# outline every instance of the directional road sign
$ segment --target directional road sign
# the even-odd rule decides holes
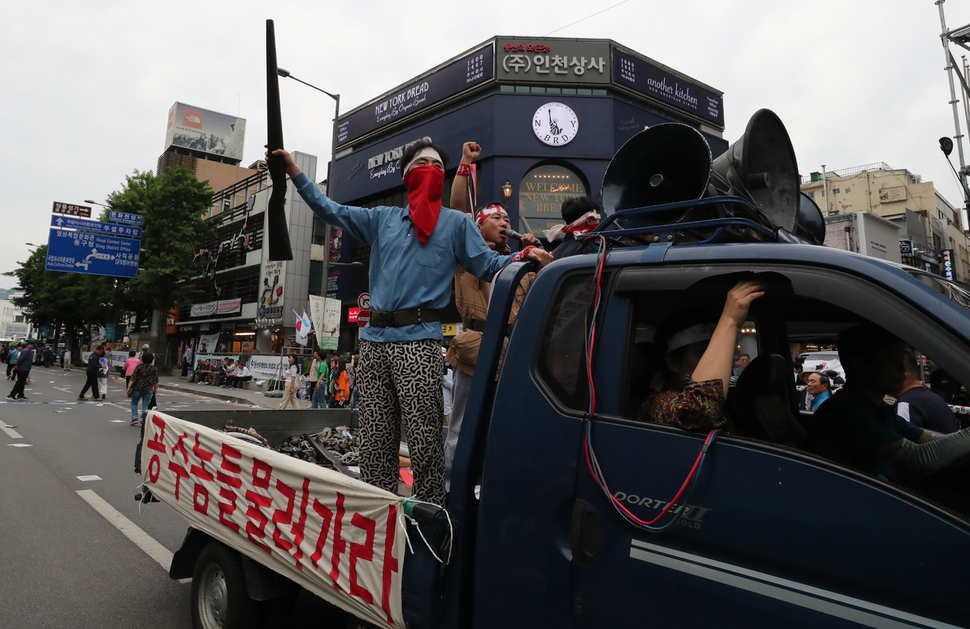
[[[66,216],[52,215],[51,228],[65,228],[98,233],[108,234],[126,238],[141,238],[142,234],[142,230],[140,227],[116,224],[99,221],[82,219]]]
[[[82,206],[75,204],[71,204],[60,202],[54,202],[52,210],[53,214],[59,214],[86,217],[90,217],[92,208],[88,206]]]
[[[115,223],[119,223],[131,225],[143,225],[144,221],[143,215],[133,213],[129,213],[114,211],[109,211],[109,221]]]
[[[51,229],[49,238],[45,270],[51,271],[128,278],[136,276],[138,268],[141,240],[122,238],[105,235],[57,229]]]

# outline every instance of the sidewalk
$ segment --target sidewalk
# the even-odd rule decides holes
[[[277,409],[282,398],[265,397],[262,392],[263,387],[254,381],[249,383],[248,388],[244,389],[223,388],[212,385],[191,382],[178,376],[159,376],[159,389],[182,391],[213,398],[266,409]],[[306,407],[310,404],[304,400],[299,400],[300,407]]]

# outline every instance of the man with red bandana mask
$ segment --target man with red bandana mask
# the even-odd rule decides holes
[[[441,429],[443,406],[442,390],[441,311],[449,304],[451,279],[459,265],[486,282],[517,256],[499,254],[486,246],[475,223],[466,214],[442,209],[441,197],[446,159],[442,150],[426,138],[409,145],[402,155],[401,166],[408,197],[407,208],[381,207],[369,209],[340,205],[325,196],[301,171],[289,153],[280,149],[273,153],[283,158],[286,170],[300,194],[317,216],[371,246],[369,289],[372,309],[370,322],[361,333],[359,368],[357,372],[361,480],[391,492],[397,492],[399,472],[398,455],[401,423],[405,427],[414,473],[414,496],[421,500],[440,505],[445,504],[443,447]],[[552,260],[550,253],[533,249],[523,255],[543,265]]]

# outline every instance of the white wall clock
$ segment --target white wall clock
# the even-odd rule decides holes
[[[532,128],[537,138],[546,145],[553,146],[562,146],[567,144],[577,135],[579,128],[579,121],[575,112],[565,104],[557,102],[550,102],[539,107],[533,117]]]

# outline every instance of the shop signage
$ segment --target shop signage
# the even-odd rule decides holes
[[[627,53],[613,46],[612,53],[613,59],[612,82],[631,89],[655,100],[681,111],[706,121],[722,129],[724,128],[723,97],[719,94],[639,56]]]
[[[903,256],[913,256],[914,250],[913,241],[909,240],[899,240],[900,254]]]
[[[347,322],[350,323],[356,323],[358,320],[358,315],[362,308],[356,307],[348,307],[348,311]]]
[[[384,126],[451,97],[463,91],[492,79],[494,75],[494,50],[491,42],[485,46],[466,55],[441,68],[417,78],[414,82],[391,91],[340,118],[337,124],[337,145],[344,145]]]
[[[954,250],[950,249],[947,249],[942,251],[942,262],[944,277],[950,281],[954,280],[953,263]]]
[[[422,140],[431,141],[430,137],[423,137],[416,140],[380,153],[368,159],[367,165],[370,179],[375,179],[398,172],[401,168],[399,161],[407,148],[416,142]]]
[[[536,81],[575,84],[608,84],[610,80],[609,62],[610,56],[610,45],[605,41],[552,40],[513,39],[499,39],[496,78],[500,81]]]

